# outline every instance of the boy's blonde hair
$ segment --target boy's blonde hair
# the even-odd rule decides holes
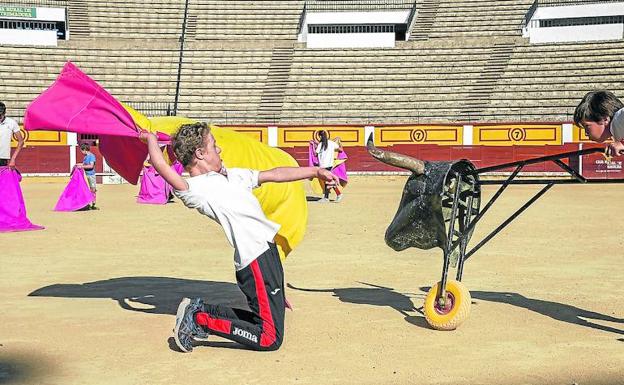
[[[174,153],[183,166],[186,167],[191,164],[195,156],[195,150],[202,147],[206,136],[210,131],[210,129],[206,123],[201,122],[190,124],[183,124],[172,137],[172,146]]]
[[[595,122],[598,122],[608,117],[611,118],[620,109],[624,107],[624,105],[612,92],[604,90],[588,92],[582,99],[576,108],[574,114],[574,121],[576,125],[581,126],[581,121],[583,120]]]

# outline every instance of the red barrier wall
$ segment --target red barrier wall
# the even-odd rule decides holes
[[[583,157],[582,162],[582,172],[583,176],[593,179],[605,179],[624,178],[623,158],[613,158],[609,163],[601,153],[591,154]],[[604,145],[594,144],[584,144],[583,148],[596,147],[604,147]]]
[[[19,154],[17,160],[17,169],[22,173],[69,173],[69,146],[29,146],[22,149]]]
[[[409,155],[420,159],[432,161],[448,161],[460,159],[467,159],[474,163],[476,167],[484,167],[564,152],[579,150],[579,143],[572,143],[558,146],[449,146],[404,144],[386,147],[384,149]],[[69,173],[69,146],[31,146],[23,149],[18,158],[18,169],[24,173]],[[583,175],[589,178],[624,178],[624,169],[622,160],[614,159],[612,163],[607,163],[601,154],[594,154],[583,157],[581,166],[577,159],[563,159],[564,163],[568,164],[575,170],[582,169]],[[384,164],[371,157],[363,146],[345,147],[348,156],[347,167],[349,171],[369,172],[390,171],[400,171],[402,170]],[[303,166],[307,166],[308,160],[308,147],[293,147],[282,149],[290,154]],[[526,166],[522,171],[533,172],[562,172],[560,168],[551,162]],[[97,147],[90,148],[97,158],[96,170],[101,173],[103,169],[103,159]],[[84,156],[76,148],[76,161],[81,162]],[[604,145],[590,144],[583,144],[583,148],[599,146],[604,148]]]
[[[387,150],[404,154],[417,158],[430,161],[448,161],[460,159],[467,159],[474,163],[476,167],[484,167],[558,153],[579,150],[579,144],[568,144],[559,146],[453,146],[423,145],[397,145],[383,148]],[[347,167],[348,171],[398,171],[399,169],[384,164],[372,158],[368,153],[366,147],[350,147],[344,148],[348,156]],[[294,148],[284,148],[283,150],[289,153],[302,165],[307,165],[308,159],[308,147],[296,147]],[[558,172],[563,170],[551,162],[527,166],[522,170],[533,172]],[[570,160],[564,159],[564,163],[570,164]],[[578,162],[575,158],[572,162],[573,166]],[[508,169],[503,171],[512,171]]]

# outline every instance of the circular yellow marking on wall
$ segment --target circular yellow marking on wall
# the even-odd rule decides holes
[[[416,129],[412,131],[412,135],[411,136],[413,141],[416,142],[424,142],[426,139],[426,131],[425,131],[421,129]]]
[[[526,131],[522,128],[514,128],[509,131],[509,139],[513,141],[521,141],[525,139],[526,137]]]

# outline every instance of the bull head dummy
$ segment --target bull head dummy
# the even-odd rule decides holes
[[[478,212],[480,199],[480,190],[477,176],[474,172],[474,167],[470,162],[463,160],[452,162],[427,162],[405,155],[375,148],[371,134],[367,142],[368,152],[375,158],[384,163],[410,171],[411,173],[404,187],[402,197],[397,211],[385,234],[385,241],[393,250],[400,251],[410,247],[415,247],[421,249],[430,249],[437,246],[444,248],[447,241],[446,223],[450,222],[452,202],[452,198],[457,188],[461,188],[459,199],[465,206],[458,209],[457,221],[459,222],[458,230],[462,230],[464,226],[466,215],[474,215]],[[468,204],[472,209],[466,213]],[[460,174],[462,179],[457,179]]]

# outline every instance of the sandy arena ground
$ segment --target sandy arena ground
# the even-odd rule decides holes
[[[279,352],[253,353],[214,336],[188,355],[174,351],[171,336],[175,310],[181,297],[202,295],[206,301],[240,304],[243,299],[235,285],[231,250],[218,226],[177,202],[163,207],[135,204],[136,185],[99,186],[99,212],[58,213],[51,211],[64,183],[22,183],[30,219],[47,227],[44,231],[1,234],[0,298],[2,302],[0,333],[0,384],[519,384],[624,384],[624,275],[622,185],[556,186],[467,262],[463,280],[473,296],[472,314],[456,332],[441,332],[430,329],[419,311],[427,288],[440,278],[442,250],[408,250],[398,254],[384,244],[383,235],[396,210],[406,177],[353,177],[342,204],[309,203],[309,223],[305,240],[285,262],[287,294],[295,309],[286,313],[286,339]],[[478,241],[539,188],[535,186],[512,186],[480,223],[473,239]],[[484,197],[490,197],[495,187],[485,187]]]

